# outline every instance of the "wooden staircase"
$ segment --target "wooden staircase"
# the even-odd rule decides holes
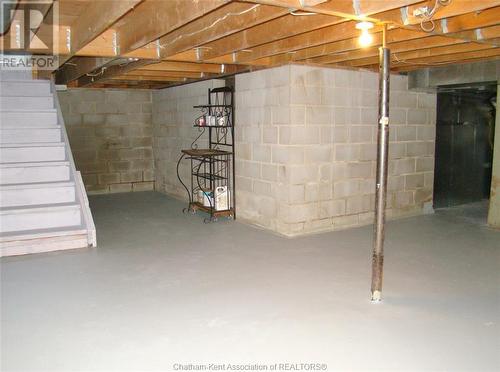
[[[49,80],[33,80],[30,71],[22,72],[13,72],[1,70],[0,75],[0,256],[7,256],[96,246],[96,238],[94,225],[80,173],[75,168],[54,86]]]

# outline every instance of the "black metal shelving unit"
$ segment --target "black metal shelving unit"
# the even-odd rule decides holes
[[[205,219],[206,223],[216,221],[220,217],[236,218],[235,194],[234,127],[234,93],[231,87],[208,89],[208,104],[193,106],[201,110],[201,114],[195,121],[194,127],[198,128],[200,133],[192,144],[190,149],[183,149],[177,165],[177,177],[188,193],[189,205],[182,212],[194,213],[201,211],[208,213],[209,217]],[[180,178],[179,169],[181,162],[185,159],[190,161],[191,172],[190,187]],[[208,148],[199,148],[197,143],[208,130]]]

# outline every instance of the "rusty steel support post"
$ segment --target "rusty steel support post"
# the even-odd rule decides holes
[[[389,104],[390,64],[390,51],[386,46],[386,25],[384,25],[383,34],[383,45],[379,50],[379,97],[378,132],[377,136],[378,140],[376,182],[376,191],[374,232],[373,243],[372,270],[371,301],[380,301],[381,297],[383,273],[383,253],[385,233],[385,216],[387,189],[388,159],[389,141]]]

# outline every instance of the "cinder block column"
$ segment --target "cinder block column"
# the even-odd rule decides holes
[[[236,148],[237,157],[236,170],[240,218],[288,236],[293,236],[363,225],[373,222],[375,179],[377,104],[377,74],[370,72],[290,65],[236,76],[236,113],[238,121]],[[432,202],[434,156],[436,95],[409,91],[407,76],[391,75],[391,122],[388,195],[388,217],[392,218],[422,213],[423,206]]]

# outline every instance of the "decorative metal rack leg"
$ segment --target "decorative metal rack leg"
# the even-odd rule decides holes
[[[189,189],[186,185],[182,180],[180,176],[179,169],[181,162],[185,156],[185,154],[182,154],[179,159],[177,163],[176,170],[178,179],[186,191],[188,195],[189,202],[188,207],[183,209],[183,213],[189,212],[192,213],[195,211],[192,208],[193,197],[192,194]]]

